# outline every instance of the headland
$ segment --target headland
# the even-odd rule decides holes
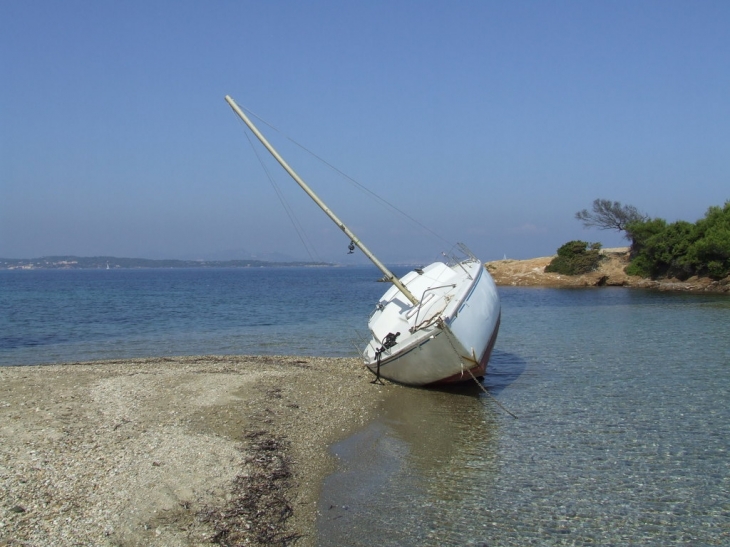
[[[487,262],[485,266],[499,286],[543,287],[562,288],[595,287],[628,287],[669,291],[724,293],[730,293],[730,278],[715,280],[705,277],[694,277],[684,280],[671,278],[656,280],[627,275],[624,270],[629,263],[629,247],[608,248],[601,251],[604,256],[597,270],[585,274],[572,276],[545,272],[545,268],[555,256],[542,257],[524,260],[507,259]]]

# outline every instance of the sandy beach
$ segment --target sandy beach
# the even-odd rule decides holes
[[[327,447],[366,424],[377,406],[396,386],[370,385],[371,376],[355,358],[201,356],[0,368],[0,546],[92,545],[125,546],[250,545],[277,544],[313,545],[317,502],[322,480],[335,465]]]

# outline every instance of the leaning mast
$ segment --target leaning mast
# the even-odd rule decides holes
[[[408,289],[357,237],[326,205],[286,162],[260,132],[230,96],[226,95],[225,100],[271,154],[290,176],[350,239],[383,274],[387,280],[395,285],[413,305],[418,305],[419,301]]]

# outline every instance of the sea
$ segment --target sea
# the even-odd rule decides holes
[[[561,289],[500,287],[502,326],[484,382],[453,390],[399,389],[384,399],[375,420],[331,448],[338,468],[325,480],[319,501],[317,526],[319,546],[591,546],[730,546],[730,296],[659,292],[620,288]],[[354,356],[367,339],[367,318],[386,286],[376,281],[381,274],[370,267],[0,271],[0,366],[180,355],[239,354]]]

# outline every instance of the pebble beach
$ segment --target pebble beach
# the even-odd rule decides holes
[[[249,545],[280,544],[314,545],[317,501],[323,479],[335,465],[328,448],[368,422],[379,402],[395,387],[369,384],[371,377],[358,360],[345,358],[291,357],[202,356],[198,357],[157,358],[39,366],[0,366],[0,546],[92,545],[125,546]]]

